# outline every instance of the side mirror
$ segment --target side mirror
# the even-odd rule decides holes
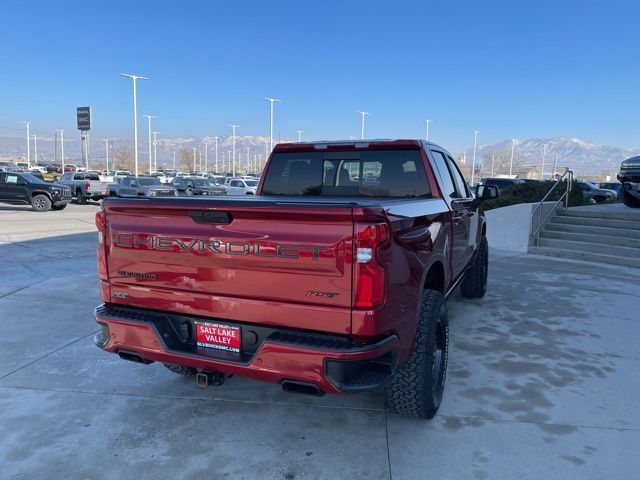
[[[497,186],[493,185],[484,185],[478,184],[480,185],[476,185],[475,192],[476,199],[480,202],[488,200],[497,198],[499,195],[499,191]]]

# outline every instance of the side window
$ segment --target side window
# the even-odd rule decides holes
[[[442,178],[442,183],[441,187],[443,195],[449,198],[457,198],[458,196],[453,178],[449,169],[447,166],[447,161],[445,156],[442,152],[435,150],[430,150],[439,173]]]
[[[239,182],[234,180],[234,181],[231,182],[230,186],[233,187],[240,187]]]
[[[453,159],[449,155],[447,158],[448,164],[453,178],[455,182],[456,188],[460,198],[470,197],[470,193],[467,186],[466,182],[457,165]]]

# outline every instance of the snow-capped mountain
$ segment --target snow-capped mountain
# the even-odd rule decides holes
[[[495,165],[503,165],[509,162],[513,145],[514,163],[522,170],[526,167],[535,167],[539,170],[542,166],[543,154],[545,158],[545,172],[549,172],[557,157],[558,170],[566,168],[572,169],[578,176],[610,175],[616,172],[621,161],[631,156],[640,154],[640,150],[632,150],[598,144],[583,139],[567,137],[514,139],[515,145],[511,139],[491,145],[482,145],[477,148],[476,163],[480,162],[483,170],[488,171],[493,157]],[[472,158],[473,150],[470,148],[465,151],[467,162]],[[495,173],[509,173],[500,171]]]

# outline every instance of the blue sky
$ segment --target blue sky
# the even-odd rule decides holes
[[[468,2],[327,0],[319,1],[74,1],[5,1],[0,18],[0,135],[14,135],[22,120],[32,120],[35,130],[74,129],[75,106],[92,105],[94,112],[94,138],[110,136],[131,137],[131,83],[118,75],[123,71],[147,76],[151,79],[139,83],[139,113],[156,114],[155,129],[170,137],[230,134],[229,123],[240,124],[239,135],[268,135],[268,106],[265,95],[283,99],[276,109],[275,135],[295,139],[297,129],[305,130],[304,139],[341,138],[360,135],[358,109],[370,112],[366,127],[367,137],[415,137],[424,135],[424,118],[432,118],[431,139],[455,152],[472,144],[472,129],[479,128],[479,143],[488,144],[508,138],[574,136],[623,147],[640,147],[640,74],[637,26],[640,8],[630,1],[540,1]]]

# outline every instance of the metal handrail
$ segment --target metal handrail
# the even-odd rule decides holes
[[[533,223],[536,212],[540,212],[538,215],[538,226],[532,234],[535,240],[535,245],[539,246],[540,234],[541,230],[549,219],[555,212],[559,204],[564,201],[564,208],[568,208],[569,199],[569,195],[572,189],[573,177],[574,179],[573,171],[567,169],[560,179],[558,179],[552,187],[533,210],[531,218]],[[567,183],[566,190],[556,202],[544,218],[542,220],[542,207],[545,201],[556,188],[566,177]]]

